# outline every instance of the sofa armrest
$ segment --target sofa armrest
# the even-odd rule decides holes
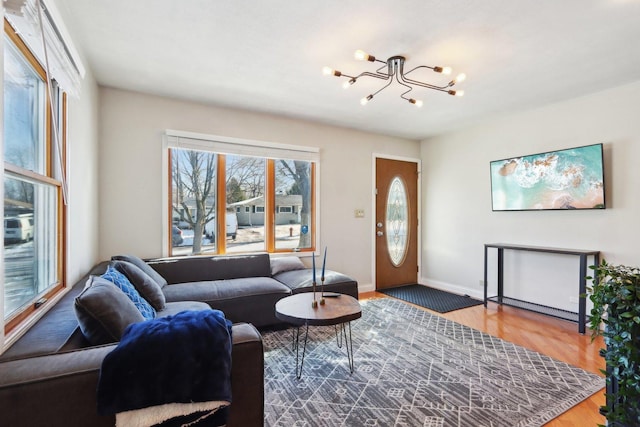
[[[3,425],[20,426],[114,426],[116,417],[99,417],[96,411],[96,390],[102,359],[116,346],[108,345],[69,352],[9,361],[0,364],[0,409]]]
[[[264,353],[261,335],[253,325],[246,323],[238,323],[233,325],[232,372],[232,403],[230,407],[229,417],[227,426],[248,427],[262,427],[264,423]]]
[[[97,412],[96,393],[100,369],[104,358],[116,345],[107,345],[79,350],[29,358],[18,359],[0,363],[0,412],[3,425],[16,427],[25,426],[106,427],[115,425],[115,416],[99,416]],[[232,403],[229,414],[228,427],[262,426],[264,414],[264,356],[261,336],[252,324],[233,324],[232,371]]]

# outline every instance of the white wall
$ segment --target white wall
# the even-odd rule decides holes
[[[98,182],[99,160],[98,156],[99,96],[98,86],[88,61],[81,49],[78,53],[86,71],[78,98],[68,97],[67,168],[68,193],[67,220],[67,256],[66,281],[70,286],[83,276],[100,260],[98,254],[98,227],[100,216],[98,201]],[[69,15],[70,11],[65,7],[61,7],[53,0],[51,6],[55,6],[76,49],[80,49],[82,40],[75,36],[74,20]]]
[[[480,296],[480,281],[483,276],[483,243],[503,243],[597,250],[611,263],[640,265],[640,196],[640,169],[637,165],[640,154],[640,82],[523,113],[503,116],[466,129],[426,140],[421,143],[423,204],[423,248],[422,253],[423,283]],[[595,143],[604,143],[606,210],[491,212],[489,161]],[[511,295],[570,310],[576,310],[577,306],[568,300],[578,295],[578,257],[507,251],[505,255],[505,287]],[[495,254],[490,260],[490,285],[495,285]]]
[[[108,88],[100,88],[100,216],[99,250],[102,260],[119,253],[132,253],[142,257],[153,257],[162,255],[162,209],[162,175],[161,164],[163,131],[170,129],[255,140],[320,147],[320,225],[321,229],[320,244],[328,247],[327,267],[352,276],[363,286],[371,285],[371,251],[373,228],[371,216],[372,196],[372,153],[377,153],[418,158],[421,148],[418,142],[257,113],[223,108]],[[365,218],[354,218],[354,209],[365,209]]]
[[[72,284],[88,272],[91,267],[99,260],[98,251],[98,226],[100,218],[100,211],[98,205],[98,173],[99,169],[98,146],[98,87],[91,72],[87,71],[82,84],[81,94],[79,98],[68,98],[68,133],[67,137],[69,202],[67,213],[68,234],[67,247],[67,283]]]

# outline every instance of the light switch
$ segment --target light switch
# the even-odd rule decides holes
[[[356,209],[355,212],[355,217],[358,218],[364,218],[365,214],[365,213],[364,209]]]

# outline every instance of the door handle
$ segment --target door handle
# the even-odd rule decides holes
[[[376,232],[376,235],[379,237],[383,236],[384,234],[383,232],[379,230],[379,231]]]

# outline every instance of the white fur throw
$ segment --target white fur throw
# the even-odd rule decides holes
[[[209,411],[198,419],[192,422],[183,425],[183,427],[187,427],[213,414],[219,409],[229,405],[230,403],[226,401],[211,401],[207,402],[177,403],[172,403],[117,413],[116,416],[116,427],[149,427],[169,420],[176,417],[192,414],[198,412]]]

